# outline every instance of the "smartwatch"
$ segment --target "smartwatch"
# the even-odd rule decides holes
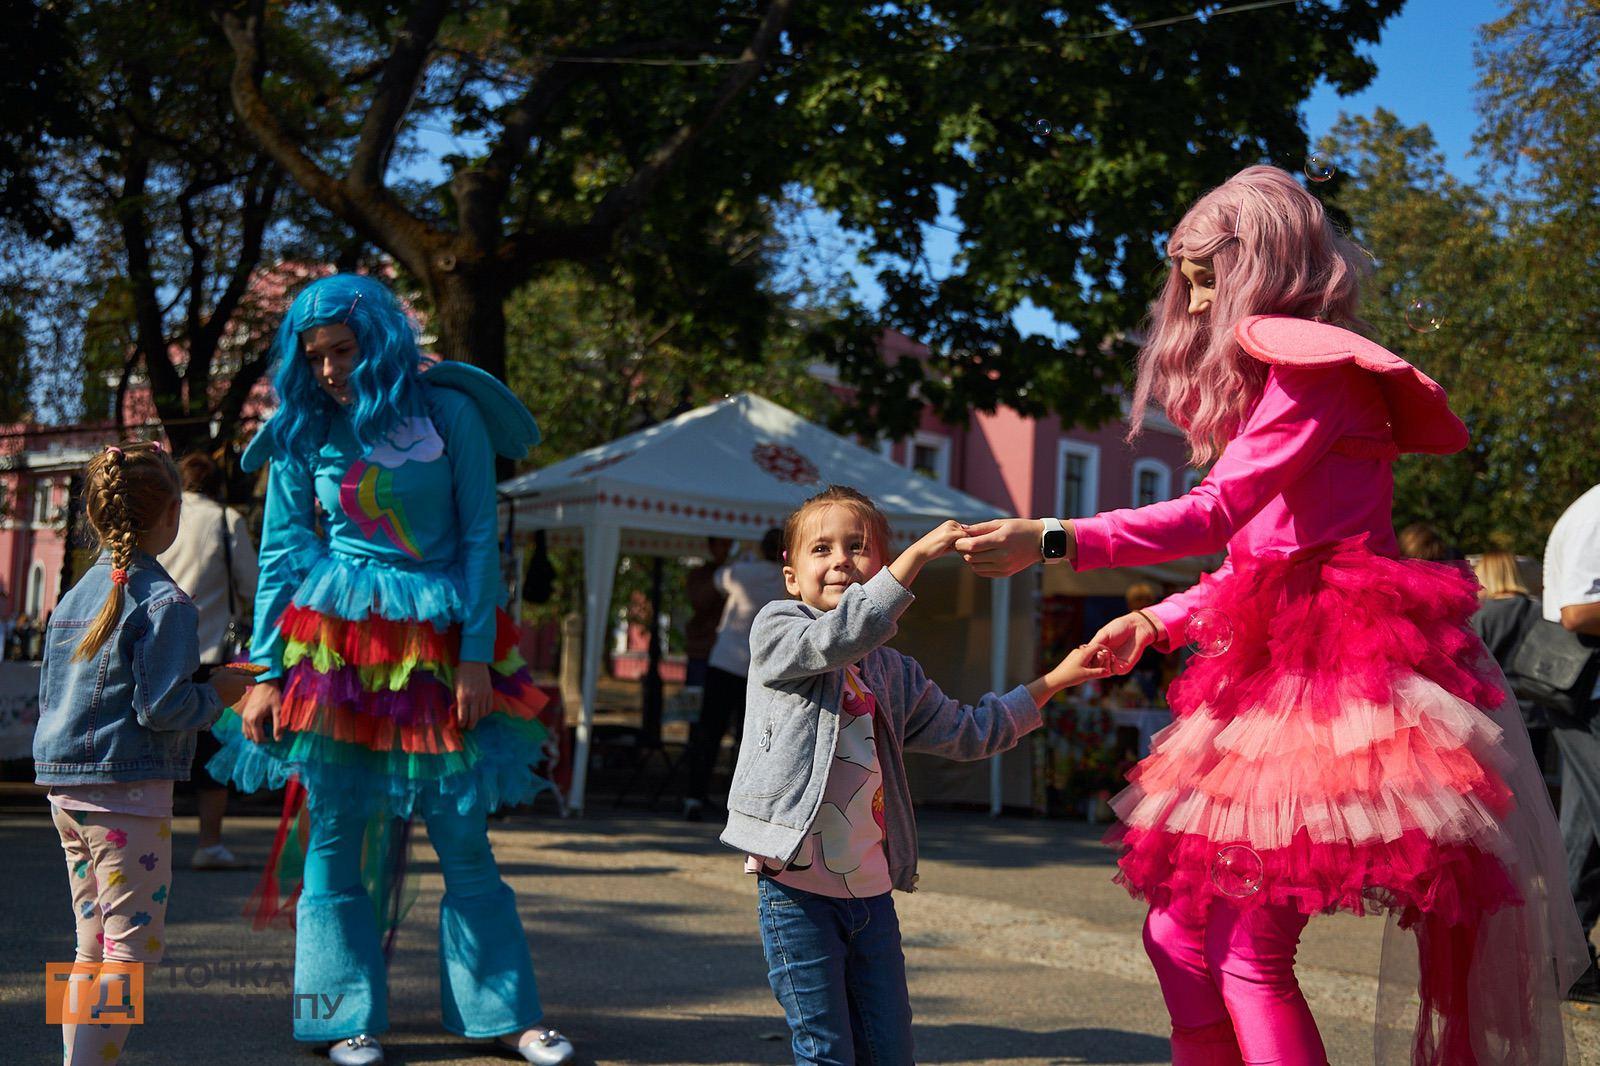
[[[1046,564],[1059,563],[1065,559],[1067,552],[1067,535],[1063,525],[1057,518],[1046,518],[1041,520],[1044,528],[1041,538],[1041,555]]]

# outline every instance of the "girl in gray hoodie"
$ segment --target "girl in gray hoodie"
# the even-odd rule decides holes
[[[784,579],[792,599],[770,603],[757,616],[750,635],[751,665],[743,739],[729,797],[729,821],[721,840],[746,854],[746,870],[758,876],[759,914],[771,986],[787,1017],[796,1064],[912,1064],[911,1018],[898,923],[890,892],[915,888],[916,827],[903,764],[906,749],[971,761],[1004,752],[1040,723],[1039,707],[1067,687],[1111,673],[1107,650],[1082,646],[1044,676],[1004,694],[989,694],[970,707],[944,695],[914,660],[882,645],[894,635],[898,618],[914,599],[908,589],[925,564],[947,553],[965,530],[948,520],[888,563],[888,522],[867,497],[847,487],[833,486],[805,502],[786,522]]]

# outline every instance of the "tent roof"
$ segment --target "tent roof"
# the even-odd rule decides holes
[[[624,528],[687,536],[758,537],[766,529],[779,526],[797,504],[830,483],[851,485],[870,496],[888,517],[897,541],[906,542],[947,517],[970,523],[1007,514],[996,506],[914,473],[759,396],[747,392],[695,410],[500,484],[501,493],[513,499],[520,528],[557,528],[604,523]]]

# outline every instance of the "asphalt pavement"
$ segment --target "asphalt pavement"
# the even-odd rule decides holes
[[[563,819],[547,806],[493,823],[492,837],[503,875],[517,892],[548,1019],[575,1040],[584,1064],[780,1064],[789,1062],[785,1022],[767,987],[751,884],[737,857],[715,842],[719,826],[608,806],[603,796],[585,817]],[[919,1063],[1146,1065],[1170,1061],[1167,1016],[1139,939],[1143,908],[1110,881],[1111,853],[1098,841],[1103,826],[958,812],[923,812],[921,890],[896,897],[905,939]],[[287,933],[252,931],[240,915],[260,870],[192,873],[183,867],[195,841],[193,818],[175,820],[174,852],[179,868],[168,916],[168,957],[147,980],[148,1022],[131,1036],[122,1064],[314,1064],[328,1060],[290,1038],[292,939]],[[64,863],[41,797],[13,788],[0,808],[0,914],[0,1064],[59,1063],[59,1033],[44,1020],[44,965],[71,959],[72,925]],[[400,935],[390,976],[392,1030],[384,1038],[390,1064],[500,1064],[517,1061],[439,1029],[436,930],[442,879],[425,843],[416,854],[421,893]],[[1335,1066],[1370,1065],[1380,921],[1337,916],[1314,919],[1301,946],[1299,974]],[[266,856],[277,820],[259,808],[228,821],[229,845],[259,866]],[[1571,1019],[1580,1048],[1568,1061],[1600,1065],[1600,1015],[1574,1011]]]

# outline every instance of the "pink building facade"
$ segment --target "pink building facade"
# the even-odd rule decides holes
[[[51,427],[25,423],[0,425],[0,618],[13,620],[24,614],[36,621],[48,615],[59,598],[66,554],[65,522],[72,479],[99,447],[114,437],[114,423],[66,427]]]
[[[879,446],[884,456],[1021,517],[1086,517],[1105,510],[1143,505],[1182,494],[1199,481],[1200,474],[1187,465],[1187,447],[1181,433],[1155,411],[1145,418],[1145,432],[1131,446],[1126,440],[1126,417],[1095,429],[1064,429],[1057,417],[1032,418],[1002,407],[991,413],[975,413],[965,425],[950,425],[925,412],[920,428],[903,440],[882,442]],[[900,334],[890,332],[883,341],[886,355],[916,358],[925,357],[926,349]]]

